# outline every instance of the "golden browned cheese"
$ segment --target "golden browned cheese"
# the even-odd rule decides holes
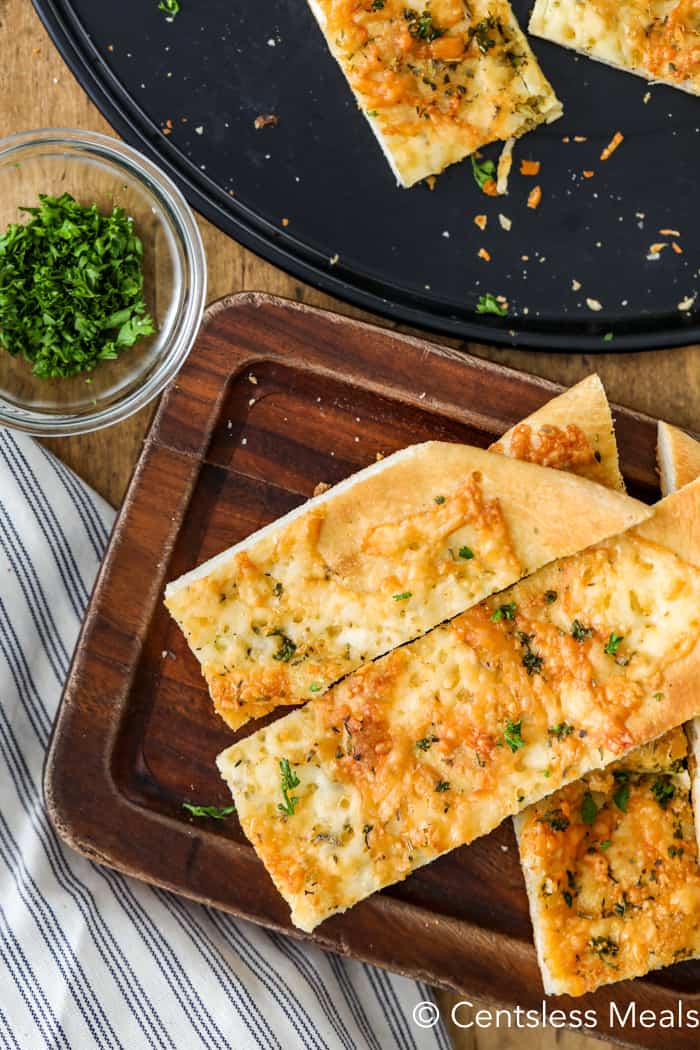
[[[561,113],[560,106],[505,0],[477,0],[468,4],[460,0],[437,0],[412,6],[403,0],[311,0],[311,7],[365,114],[374,128],[401,183],[407,185],[436,172],[492,140],[512,138]]]
[[[516,459],[535,463],[551,468],[585,474],[588,467],[596,461],[595,452],[581,428],[573,422],[564,427],[543,424],[535,433],[531,426],[524,422],[514,428],[511,436],[509,454]],[[503,452],[502,444],[498,442],[492,447],[492,451]]]
[[[571,0],[536,0],[530,25],[532,32],[649,79],[654,78],[694,93],[700,92],[700,0],[679,0],[675,4],[666,0],[586,0],[582,3]]]
[[[690,654],[700,652],[700,571],[663,545],[642,536],[639,529],[544,569],[422,638],[351,675],[319,700],[236,744],[220,756],[219,765],[232,790],[243,827],[292,910],[292,920],[304,930],[456,846],[472,841],[532,802],[658,736],[700,710],[689,688],[695,669],[684,672]],[[279,762],[286,759],[298,778],[293,815],[281,811]],[[678,496],[660,514],[669,518],[688,501]]]
[[[646,67],[651,74],[680,83],[691,81],[700,87],[700,0],[680,0],[669,12],[668,5],[664,5],[664,12],[657,15],[644,34],[644,55]]]
[[[675,766],[675,772],[650,774],[608,769],[586,777],[531,807],[518,821],[521,854],[529,890],[538,947],[548,992],[581,995],[607,983],[631,978],[700,953],[700,876],[687,772]]]

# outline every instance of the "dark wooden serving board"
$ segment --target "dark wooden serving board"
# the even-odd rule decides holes
[[[430,438],[463,441],[484,446],[559,391],[553,384],[397,334],[264,295],[244,293],[211,306],[190,359],[161,403],[123,506],[91,602],[56,723],[45,772],[46,802],[55,827],[70,845],[101,863],[297,937],[284,904],[233,817],[224,822],[193,821],[182,808],[182,800],[226,805],[228,796],[213,763],[233,736],[213,712],[196,663],[161,603],[165,583],[304,501],[320,481],[333,483],[401,446]],[[525,892],[509,820],[493,834],[447,856],[344,914],[322,924],[310,938],[323,947],[506,1006],[540,1007],[543,994],[532,941]],[[625,983],[574,1002],[561,997],[555,1005],[597,1008],[600,1032],[642,1048],[659,1046],[659,1029],[610,1029],[607,1003],[656,1009],[675,1008],[680,996],[688,1006],[700,1008],[700,963],[685,963],[645,980]],[[652,502],[657,496],[654,422],[621,408],[615,412],[623,467],[631,492]],[[688,1050],[687,1030],[663,1031],[665,1050]]]

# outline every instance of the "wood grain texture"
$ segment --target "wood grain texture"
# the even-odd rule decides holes
[[[28,0],[0,0],[0,51],[3,61],[3,90],[0,94],[0,126],[5,134],[34,127],[71,126],[107,132],[111,129],[70,74],[45,33]],[[569,356],[500,350],[472,344],[470,352],[569,385],[595,368],[601,375],[613,400],[693,429],[700,429],[700,348],[692,347],[671,352],[628,355]],[[115,506],[121,502],[153,411],[147,408],[124,423],[109,430],[72,439],[46,442]],[[202,219],[200,225],[207,253],[210,299],[241,289],[262,289],[316,305],[329,306],[354,317],[362,314],[311,289],[252,255]],[[456,1050],[548,1050],[555,1046],[563,1050],[588,1050],[592,1041],[568,1032],[522,1033],[515,1035],[492,1030],[475,1033],[454,1028],[453,1032]],[[449,1002],[449,993],[443,993],[445,1007]]]
[[[461,441],[485,447],[517,421],[547,402],[560,388],[488,362],[300,304],[246,292],[210,306],[191,357],[162,400],[120,514],[68,680],[46,764],[45,795],[53,823],[72,846],[116,868],[294,936],[301,936],[234,816],[212,828],[193,821],[182,809],[183,800],[224,805],[226,792],[212,760],[231,740],[231,732],[215,714],[197,664],[161,601],[165,583],[304,502],[321,480],[332,484],[409,443],[429,439]],[[474,997],[491,997],[505,1008],[540,1009],[543,997],[512,824],[508,820],[492,834],[451,853],[324,924],[307,938],[322,946]],[[631,491],[652,501],[657,495],[654,421],[619,409],[620,461]],[[673,1007],[680,995],[693,1003],[700,978],[700,963],[683,963],[651,979],[617,985],[611,994],[623,1010],[631,1001],[658,1010]],[[604,989],[575,1004],[598,1010],[600,1029],[606,1032],[611,991]],[[625,1032],[631,1046],[655,1048],[655,1032]],[[667,1034],[667,1050],[685,1050],[685,1034]],[[421,393],[415,389],[415,374],[424,371]],[[252,722],[237,737],[260,727]]]

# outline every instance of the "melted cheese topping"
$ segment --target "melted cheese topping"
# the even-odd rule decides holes
[[[335,681],[364,663],[418,636],[559,555],[576,550],[576,534],[562,518],[566,499],[574,514],[587,497],[600,501],[598,487],[462,446],[430,443],[417,447],[413,457],[386,463],[380,491],[378,474],[352,483],[352,489],[331,491],[288,521],[272,527],[166,591],[166,603],[200,662],[218,713],[235,729],[281,704],[294,704],[314,698]],[[639,520],[647,512],[632,500],[605,493],[605,511],[590,528],[598,529],[596,538]],[[544,524],[531,530],[523,513],[529,496],[553,507]],[[475,462],[485,469],[461,471]]]
[[[532,807],[518,819],[519,840],[540,957],[548,992],[581,995],[607,983],[640,976],[652,970],[700,954],[700,875],[687,773],[654,775],[607,770],[584,778]]]
[[[572,780],[642,744],[683,719],[665,690],[668,670],[695,646],[700,636],[700,573],[666,548],[630,533],[545,569],[422,638],[348,677],[321,699],[226,750],[218,762],[234,796],[242,826],[292,910],[292,922],[305,930],[447,851],[491,830],[507,817]],[[280,760],[287,758],[300,781],[294,815],[280,811]],[[624,638],[610,652],[611,636]]]
[[[571,423],[564,427],[544,424],[535,433],[529,424],[522,423],[514,427],[509,439],[507,453],[513,458],[524,461],[537,463],[543,466],[572,472],[590,476],[590,468],[597,462],[595,452],[586,435],[578,425]],[[501,441],[492,446],[492,451],[505,452],[504,443]]]
[[[460,0],[436,0],[413,8],[403,0],[311,0],[311,6],[328,42],[380,142],[400,183],[408,187],[424,177],[437,173],[491,141],[509,139],[561,114],[561,107],[505,0],[477,0],[468,4]]]
[[[479,476],[473,475],[460,489],[416,513],[368,528],[359,540],[363,558],[332,570],[318,547],[325,513],[320,507],[254,550],[239,553],[229,562],[168,599],[169,609],[182,625],[201,665],[217,710],[233,728],[281,704],[307,700],[359,665],[419,634],[451,611],[456,611],[513,582],[524,570],[515,554],[498,500],[483,500]]]
[[[531,32],[647,78],[659,80],[695,93],[700,93],[700,0],[624,0],[620,3],[609,0],[587,0],[583,3],[570,0],[537,0],[530,23]]]

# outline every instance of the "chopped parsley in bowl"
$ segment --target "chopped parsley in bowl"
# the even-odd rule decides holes
[[[38,205],[19,209],[31,217],[27,224],[12,223],[0,238],[0,347],[14,355],[20,355],[31,364],[33,374],[42,378],[70,377],[93,370],[100,361],[112,359],[144,337],[157,331],[143,298],[142,244],[135,232],[133,219],[121,207],[114,206],[110,214],[101,214],[96,204],[82,206],[67,192],[58,197],[40,194]]]
[[[161,393],[183,365],[199,329],[206,292],[206,264],[201,238],[191,210],[171,180],[147,158],[115,138],[89,132],[59,129],[22,133],[0,141],[0,424],[47,437],[89,432],[125,419]]]

